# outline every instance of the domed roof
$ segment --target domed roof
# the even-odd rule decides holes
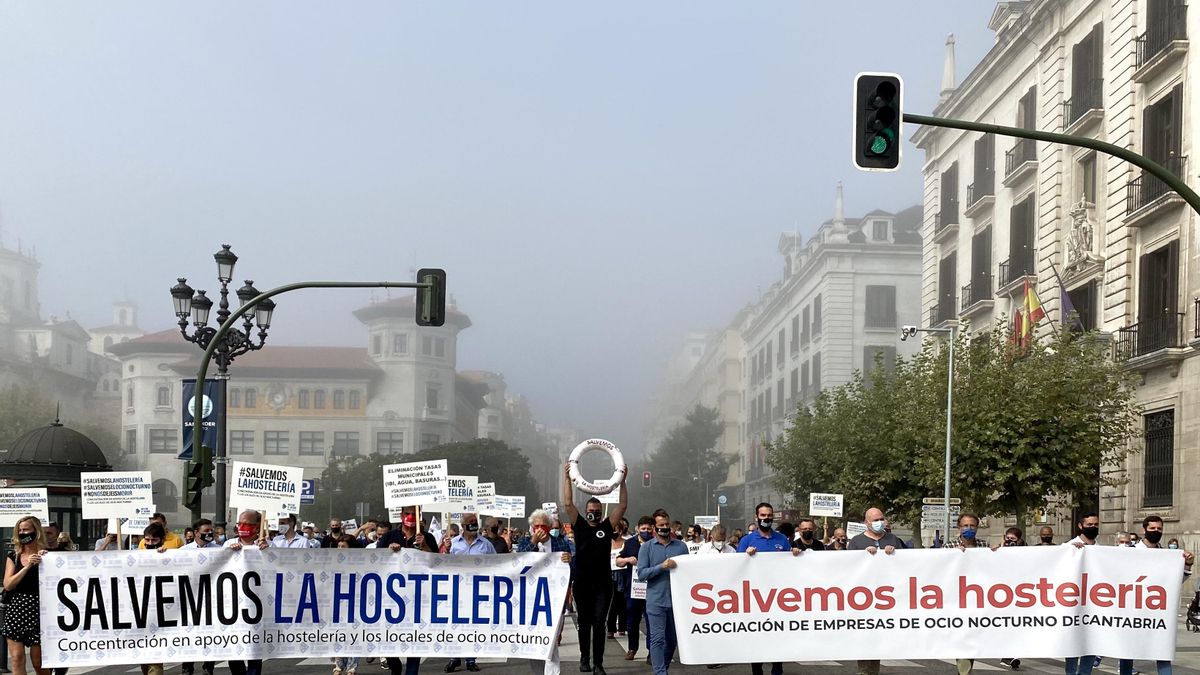
[[[82,470],[90,471],[111,469],[111,465],[97,444],[84,435],[63,425],[56,420],[49,425],[32,430],[13,442],[9,448],[0,450],[0,472],[11,478],[55,478],[75,476]]]

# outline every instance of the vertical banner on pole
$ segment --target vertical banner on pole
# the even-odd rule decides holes
[[[202,412],[202,430],[201,445],[213,449],[217,449],[218,437],[217,416],[224,403],[220,395],[221,387],[216,379],[206,379],[203,387]],[[181,400],[184,404],[181,413],[181,451],[177,457],[182,460],[191,460],[193,456],[194,414],[196,390],[196,379],[182,379],[182,393]]]

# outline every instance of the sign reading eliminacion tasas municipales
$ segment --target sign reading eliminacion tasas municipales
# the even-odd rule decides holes
[[[232,465],[232,472],[229,502],[230,506],[235,508],[271,512],[281,512],[291,514],[299,513],[303,473],[303,468],[234,461]]]
[[[415,505],[447,505],[450,501],[448,483],[447,460],[437,460],[386,465],[382,466],[385,507],[389,509]]]

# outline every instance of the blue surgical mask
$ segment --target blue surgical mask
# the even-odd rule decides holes
[[[638,533],[639,539],[644,542],[649,540],[653,538],[653,532],[642,531]]]
[[[879,534],[884,534],[886,527],[886,522],[883,520],[876,520],[871,522],[871,528],[874,533]]]
[[[1176,545],[1173,543],[1168,545],[1168,548],[1174,550],[1179,548],[1177,543]]]
[[[966,527],[960,530],[960,536],[964,539],[971,540],[975,539],[976,535],[976,528]]]
[[[550,531],[550,535],[552,538],[556,538],[559,536],[560,532],[561,531],[557,528],[552,528]]]

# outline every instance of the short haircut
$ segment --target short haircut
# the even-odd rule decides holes
[[[1142,524],[1143,529],[1146,529],[1150,523],[1156,522],[1162,525],[1163,520],[1160,516],[1156,515],[1148,515],[1143,519]]]
[[[537,521],[548,524],[552,524],[552,520],[546,510],[539,508],[529,513],[527,520],[532,526],[533,521]]]
[[[599,506],[603,503],[596,497],[592,497],[587,500],[586,505],[590,505],[594,504]]]
[[[770,503],[766,502],[761,502],[756,505],[754,510],[757,515],[758,510],[764,507],[769,508],[774,511],[773,507]]]
[[[1023,539],[1023,531],[1019,528],[1014,526],[1012,527],[1008,527],[1005,531],[1004,535],[1016,535],[1019,539]]]
[[[963,512],[958,517],[956,524],[957,526],[961,527],[964,518],[969,518],[974,519],[977,525],[979,521],[978,517],[971,513]]]
[[[1095,518],[1099,519],[1098,513],[1093,512],[1088,512],[1081,516],[1080,517],[1078,523],[1081,524],[1086,520],[1090,518]]]
[[[651,517],[656,521],[659,517],[664,518],[670,521],[670,517],[668,513],[665,509],[659,508],[654,511]]]
[[[655,522],[654,518],[650,516],[641,516],[637,522],[638,527],[643,525],[647,525],[654,526]]]
[[[810,523],[814,525],[815,529],[816,524],[814,519],[810,517],[803,517],[799,519],[798,524]]]
[[[151,515],[151,520],[162,520],[166,523],[166,517],[162,512],[157,512]]]
[[[61,526],[57,521],[51,521],[45,525],[45,528],[50,528],[52,527],[59,530],[63,530]]]
[[[380,519],[376,521],[376,528],[382,527],[388,529],[392,528],[392,524],[386,519]]]
[[[288,520],[290,523],[295,524],[297,519],[295,514],[286,514],[280,516],[279,520]]]
[[[152,522],[144,529],[143,534],[144,537],[154,537],[160,539],[165,539],[166,533],[165,529],[161,524]]]
[[[196,530],[200,529],[203,525],[212,525],[212,520],[204,518],[196,520],[192,527]]]

